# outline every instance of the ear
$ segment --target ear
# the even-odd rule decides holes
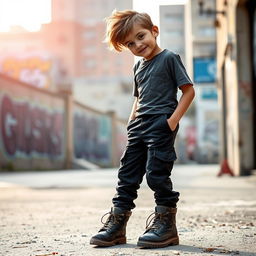
[[[154,25],[152,28],[152,34],[155,38],[156,37],[159,35],[159,31],[158,27]]]

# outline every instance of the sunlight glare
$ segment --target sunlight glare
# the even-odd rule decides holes
[[[43,23],[49,23],[51,20],[51,0],[0,0],[0,32],[8,32],[11,26],[20,26],[24,28],[29,31],[38,31]]]

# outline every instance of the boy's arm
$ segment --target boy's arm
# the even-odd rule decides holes
[[[132,120],[134,120],[136,116],[135,115],[137,107],[137,104],[138,98],[136,97],[133,104],[130,116],[128,122],[128,123]]]
[[[169,119],[167,119],[169,126],[172,131],[174,131],[177,125],[182,117],[186,112],[192,101],[195,95],[195,92],[193,86],[190,84],[185,84],[180,87],[181,91],[182,91],[182,95],[180,99],[177,107],[172,115]]]

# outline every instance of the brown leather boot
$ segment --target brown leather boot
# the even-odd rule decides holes
[[[127,211],[123,210],[120,208],[116,207],[112,207],[111,212],[107,213],[108,214],[110,214],[107,220],[104,224],[104,225],[95,236],[91,237],[90,244],[100,246],[109,247],[107,246],[112,246],[118,244],[125,244],[126,242],[126,225],[128,220],[131,215],[131,211]],[[106,214],[105,214],[102,218],[106,215]]]
[[[171,245],[179,245],[179,238],[177,233],[176,222],[176,216],[177,208],[171,208],[163,206],[157,206],[155,210],[154,217],[147,225],[145,233],[141,236],[139,238],[137,243],[138,247],[143,248],[160,248],[165,247]],[[151,215],[147,218],[149,219]],[[150,222],[152,223],[150,226]]]

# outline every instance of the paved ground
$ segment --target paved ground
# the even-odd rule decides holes
[[[136,201],[136,207],[128,224],[127,232],[128,244],[107,248],[95,248],[89,245],[89,239],[101,227],[100,219],[103,214],[109,211],[111,199],[115,191],[116,177],[116,170],[110,169],[90,171],[31,172],[14,174],[8,173],[0,173],[0,256],[47,256],[51,255],[76,256],[134,256],[149,255],[156,256],[179,255],[233,255],[256,256],[256,176],[240,177],[233,178],[228,176],[217,178],[218,166],[214,165],[176,165],[173,175],[175,189],[181,192],[181,199],[178,206],[177,222],[180,238],[180,245],[161,249],[149,250],[136,248],[136,242],[139,235],[143,233],[146,219],[154,209],[153,194],[144,182],[139,192],[139,197]]]

